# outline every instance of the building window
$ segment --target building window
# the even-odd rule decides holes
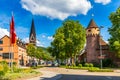
[[[0,51],[4,50],[2,49],[4,48],[0,47]]]
[[[2,55],[2,53],[0,53],[0,58]]]
[[[10,59],[14,57],[13,53],[10,53],[10,55],[9,55],[9,53],[3,53],[2,57],[3,57],[3,59],[9,59],[10,58]],[[10,56],[10,57],[9,57]]]
[[[4,41],[0,40],[0,44],[3,44],[3,42]]]

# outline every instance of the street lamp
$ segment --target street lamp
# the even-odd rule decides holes
[[[101,70],[103,66],[102,59],[102,50],[101,41],[99,39],[100,43],[100,60]],[[100,38],[101,36],[101,29],[105,27],[101,26],[100,27]]]

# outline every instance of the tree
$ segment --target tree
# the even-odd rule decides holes
[[[36,53],[35,57],[38,59],[44,58],[43,57],[43,55],[44,53],[42,49],[38,47],[37,49],[36,47],[35,53]]]
[[[63,22],[63,24],[56,32],[53,37],[54,37],[54,39],[52,43],[51,44],[51,49],[53,56],[56,56],[56,58],[63,59],[68,58],[72,58],[72,63],[74,63],[74,61],[73,61],[75,57],[78,53],[80,51],[83,49],[86,39],[85,29],[83,27],[78,21],[69,20],[65,20],[67,21]]]
[[[39,59],[47,60],[51,60],[52,58],[49,53],[45,52],[43,49],[43,48],[33,46],[35,45],[30,44],[27,46],[27,52],[28,56],[33,57]]]
[[[35,49],[36,51],[36,49],[34,45],[30,44],[28,44],[27,48],[27,52],[28,56],[33,57],[37,56],[35,55],[36,53]]]
[[[110,20],[112,24],[112,27],[108,29],[109,32],[111,36],[109,40],[111,50],[115,52],[116,54],[115,55],[120,58],[120,7],[115,11],[117,12],[112,12],[109,17]]]

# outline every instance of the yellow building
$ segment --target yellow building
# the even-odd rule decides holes
[[[29,60],[29,56],[27,56],[26,49],[26,44],[21,41],[22,40],[17,39],[15,45],[14,43],[14,47],[10,47],[10,38],[6,35],[0,39],[0,61],[7,61],[9,63],[13,62],[17,63],[18,66],[22,65],[22,66],[27,64]],[[10,59],[11,58],[13,59]]]

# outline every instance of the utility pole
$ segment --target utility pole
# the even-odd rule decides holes
[[[103,66],[102,57],[103,57],[102,54],[102,48],[100,39],[99,38],[100,43],[99,41],[100,45],[100,60],[101,70]],[[101,36],[101,29],[105,27],[101,26],[100,27],[100,38]]]

